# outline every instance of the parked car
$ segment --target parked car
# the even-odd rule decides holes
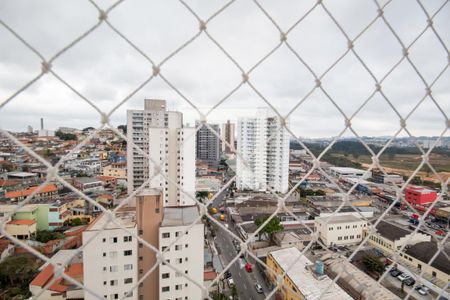
[[[262,292],[263,294],[263,290],[261,285],[257,282],[255,285],[255,286],[257,293],[261,294]]]
[[[402,272],[397,269],[391,269],[393,270],[389,270],[391,271],[389,272],[392,277],[396,277],[402,274],[404,272]]]
[[[419,294],[424,296],[429,294],[429,288],[426,286],[422,284],[423,285],[417,285],[415,288],[415,289]]]
[[[403,282],[405,280],[409,278],[411,278],[411,276],[405,273],[403,273],[396,277],[397,279]]]
[[[411,286],[415,284],[415,280],[412,278],[410,277],[406,279],[402,282],[406,285],[409,286]]]

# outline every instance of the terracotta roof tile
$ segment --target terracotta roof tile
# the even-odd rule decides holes
[[[7,192],[5,195],[6,198],[26,197],[33,193],[37,188],[38,190],[38,186],[34,186],[36,187],[32,187],[22,190]],[[53,184],[48,184],[43,187],[43,188],[39,190],[38,194],[41,193],[54,192],[58,190],[57,186]]]
[[[32,225],[36,223],[36,221],[34,220],[12,220],[8,222],[7,223],[7,224],[16,225]]]

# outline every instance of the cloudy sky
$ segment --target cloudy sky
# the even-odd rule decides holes
[[[104,23],[93,32],[59,57],[53,63],[53,71],[102,110],[108,112],[151,76],[152,65]],[[88,1],[45,1],[5,0],[0,2],[0,20],[16,32],[48,59],[98,22],[98,10]],[[198,32],[200,24],[181,2],[173,0],[160,1],[126,0],[115,8],[107,17],[110,22],[157,64]],[[205,113],[242,81],[241,72],[203,32],[199,37],[161,66],[161,73],[187,98]],[[25,131],[27,125],[38,128],[40,116],[45,118],[46,128],[53,129],[64,126],[81,128],[100,125],[98,113],[51,74],[47,74],[0,109],[0,127],[15,131]],[[244,70],[248,71],[280,42],[280,33],[252,0],[237,0],[207,24],[208,33],[219,42]],[[402,57],[402,47],[380,18],[364,34],[358,35],[378,14],[374,1],[352,0],[334,0],[323,3],[351,39],[358,37],[354,43],[354,49],[377,79],[381,79]],[[252,85],[285,116],[315,85],[313,75],[283,43],[275,52],[249,74]],[[322,75],[347,49],[347,40],[322,7],[318,6],[288,33],[287,42],[318,76]],[[450,42],[450,4],[446,4],[433,19],[433,25],[445,45],[441,44],[432,30],[428,28],[409,50],[411,60],[428,83],[432,83],[439,73],[444,72],[432,88],[434,98],[447,116],[450,111],[450,71],[448,67]],[[321,79],[323,88],[348,117],[352,115],[374,90],[375,82],[351,51]],[[40,73],[41,60],[0,24],[0,104]],[[344,128],[343,117],[323,92],[316,89],[290,116],[290,126],[297,135],[305,137],[334,136]],[[402,116],[406,116],[425,94],[425,85],[405,59],[383,82],[382,89]],[[156,77],[118,109],[110,119],[114,125],[125,124],[126,110],[142,108],[144,98],[166,99],[171,109],[184,111],[186,122],[194,123],[198,113],[160,77]],[[426,15],[416,1],[394,0],[384,8],[384,15],[405,45],[410,45],[427,26]],[[353,127],[361,135],[393,135],[399,127],[399,120],[380,93],[376,94],[352,121]],[[221,122],[255,114],[255,108],[267,105],[248,85],[243,85],[207,117],[210,122]],[[428,97],[409,118],[407,124],[413,135],[440,135],[445,128],[445,117]],[[317,1],[261,1],[260,5],[266,9],[283,31],[288,31]],[[223,1],[185,1],[201,19],[206,20],[227,2]],[[430,15],[434,14],[446,1],[424,0],[423,5]],[[108,8],[114,1],[95,1],[99,7]]]

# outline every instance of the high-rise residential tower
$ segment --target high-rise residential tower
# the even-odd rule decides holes
[[[239,118],[237,126],[237,149],[240,155],[237,155],[237,164],[236,169],[237,179],[236,184],[237,188],[242,190],[246,189],[258,191],[272,191],[285,193],[288,189],[289,147],[289,137],[287,131],[282,125],[282,121],[278,116],[269,113],[268,109],[260,108],[256,117],[248,118]]]
[[[222,152],[227,154],[231,154],[235,152],[235,125],[234,123],[230,123],[229,119],[226,123],[222,124],[222,129],[221,133],[222,141],[221,145],[222,149]],[[226,141],[227,143],[223,142]]]
[[[153,100],[145,99],[144,110],[127,110],[127,138],[132,141],[148,155],[148,160],[128,142],[127,146],[128,192],[130,193],[152,178],[147,187],[163,189],[164,206],[194,205],[195,189],[195,128],[183,127],[183,116],[181,112],[166,110],[166,100]]]
[[[196,158],[203,161],[207,162],[210,166],[217,166],[220,160],[220,137],[220,129],[218,124],[208,124],[216,133],[216,134],[212,131],[208,127],[204,125],[197,131],[196,136]],[[196,127],[200,126],[200,122],[196,122]]]

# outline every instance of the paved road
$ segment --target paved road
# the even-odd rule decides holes
[[[252,264],[254,268],[252,273],[248,273],[245,268],[241,268],[242,264],[237,260],[229,269],[232,275],[233,280],[237,288],[239,299],[246,300],[250,300],[265,299],[265,297],[269,292],[263,280],[262,276],[254,264],[253,262]],[[232,242],[233,238],[226,232],[223,229],[219,228],[216,236],[215,243],[221,257],[225,266],[238,255]],[[223,202],[227,194],[227,189],[217,196],[217,198],[212,203],[212,207],[219,207],[224,205]],[[257,281],[263,287],[264,293],[262,294],[258,294],[255,288],[255,284]],[[229,223],[229,230],[232,230],[232,225]],[[243,259],[242,263],[246,263]]]

